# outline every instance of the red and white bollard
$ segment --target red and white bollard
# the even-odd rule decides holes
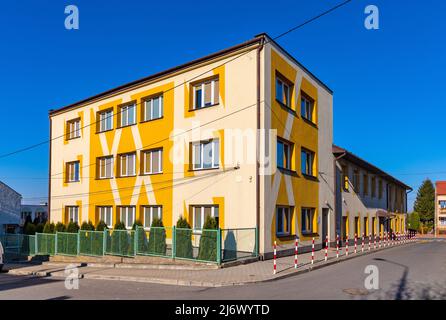
[[[339,235],[337,235],[336,238],[336,258],[339,258]]]
[[[347,257],[349,253],[348,249],[349,243],[348,234],[346,237],[346,255]]]
[[[372,250],[371,249],[372,234],[370,232],[368,239],[368,251]]]
[[[298,261],[298,239],[296,236],[295,243],[295,250],[294,265],[295,269],[297,269]]]
[[[325,261],[329,260],[328,259],[328,235],[326,236],[325,247]]]
[[[395,233],[393,232],[392,231],[390,235],[391,239],[391,245],[392,247],[395,243],[394,238],[395,240]]]
[[[315,240],[313,236],[312,241],[312,251],[311,260],[311,264],[314,264],[314,254],[315,244]]]
[[[379,249],[381,249],[381,237],[382,239],[380,232],[378,235]]]
[[[376,250],[376,232],[373,236],[374,246],[374,250]]]
[[[354,243],[354,252],[356,255],[357,251],[357,235],[355,232]]]
[[[364,232],[362,235],[361,250],[362,254],[364,251]]]
[[[383,246],[384,247],[388,246],[387,245],[388,233],[386,232],[384,232],[383,239],[383,243],[384,241]]]
[[[276,241],[275,240],[274,243],[274,269],[273,273],[275,276],[277,268],[276,262],[277,256],[276,246],[277,246]]]

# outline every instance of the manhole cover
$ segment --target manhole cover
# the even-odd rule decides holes
[[[343,293],[344,292],[350,295],[361,296],[370,294],[370,292],[369,291],[365,289],[351,288],[346,288],[348,289],[343,289]]]

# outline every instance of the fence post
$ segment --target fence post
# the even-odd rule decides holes
[[[136,256],[137,252],[137,247],[138,231],[139,227],[137,226],[136,226],[134,234],[134,256]]]
[[[57,255],[58,251],[58,233],[56,230],[55,237],[55,255]]]
[[[78,229],[77,236],[77,255],[80,255],[80,232]]]
[[[258,231],[258,227],[256,227],[255,230],[255,256],[258,257],[259,255],[259,244]]]
[[[34,242],[35,240],[35,255],[37,255],[38,251],[38,240],[37,233],[33,234],[35,235]]]
[[[175,259],[176,255],[176,228],[174,225],[172,228],[172,259]]]
[[[217,230],[217,264],[220,265],[221,263],[221,230],[219,227]]]
[[[104,228],[103,233],[103,254],[101,255],[105,256],[106,249],[107,233],[107,228]]]

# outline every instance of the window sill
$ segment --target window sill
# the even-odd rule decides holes
[[[69,184],[78,183],[81,181],[79,180],[75,181],[66,181],[65,183]]]
[[[160,116],[162,117],[151,119],[145,120],[141,120],[140,123],[145,123],[152,122],[157,120],[161,120],[164,119],[164,116]]]
[[[96,135],[97,134],[109,132],[115,130],[112,128],[110,129],[109,129],[101,131],[96,131]]]
[[[297,117],[298,117],[298,115],[296,111],[289,106],[288,106],[282,102],[276,99],[274,100],[279,104],[281,108]]]
[[[100,177],[96,178],[96,180],[110,180],[114,178],[115,177]]]
[[[188,110],[189,112],[198,111],[205,109],[211,108],[219,105],[219,103],[215,103],[217,104],[211,104],[213,105],[206,106],[199,108],[193,108]]]
[[[137,175],[136,174],[134,175],[121,176],[115,177],[118,178],[127,178],[136,177]]]
[[[282,241],[293,240],[297,237],[296,236],[295,234],[277,234],[276,232],[276,237],[280,239]]]
[[[155,173],[141,173],[140,176],[148,176],[161,175],[164,173],[162,172],[157,172]]]
[[[303,236],[313,236],[315,237],[320,235],[316,232],[307,231],[303,231],[301,232]]]
[[[137,124],[136,122],[134,123],[122,126],[117,127],[117,129],[120,129],[133,126]]]
[[[79,139],[82,137],[80,136],[77,137],[67,138],[66,137],[66,141],[69,141]]]
[[[296,171],[290,169],[279,167],[277,167],[277,168],[281,173],[294,176],[297,177],[298,177],[298,175]]]
[[[204,171],[217,170],[221,168],[219,167],[214,167],[212,168],[195,169],[192,168],[188,170],[190,171],[188,172],[195,172]]]
[[[318,129],[318,128],[317,124],[310,120],[302,116],[303,117],[301,117],[303,121],[316,129]]]
[[[307,179],[313,181],[317,182],[319,181],[317,177],[315,176],[309,175],[302,173],[302,176]]]

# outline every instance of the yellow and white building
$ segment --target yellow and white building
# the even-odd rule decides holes
[[[115,88],[71,105],[50,112],[51,141],[50,152],[50,218],[52,222],[76,220],[80,223],[90,220],[95,224],[101,219],[111,226],[122,220],[129,229],[137,219],[148,227],[154,217],[161,217],[165,226],[174,226],[180,216],[185,217],[194,229],[200,229],[207,214],[216,217],[220,228],[258,228],[259,253],[265,257],[270,257],[275,239],[282,254],[293,251],[296,235],[305,249],[314,236],[319,247],[327,234],[331,242],[335,241],[334,196],[334,172],[332,148],[332,91],[275,42],[264,33],[246,42],[185,64]]]

